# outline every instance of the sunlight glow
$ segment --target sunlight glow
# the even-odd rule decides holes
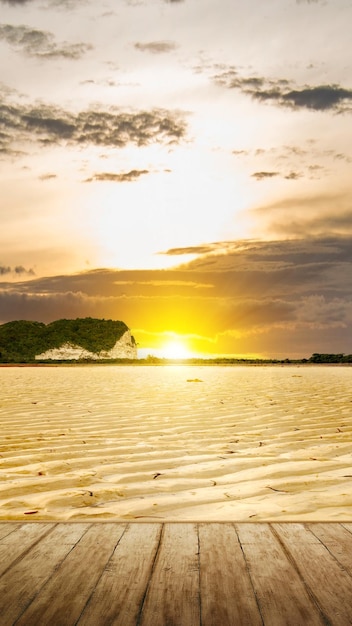
[[[167,342],[160,350],[160,354],[162,358],[171,359],[185,359],[192,358],[192,354],[184,344],[180,340],[176,339]]]

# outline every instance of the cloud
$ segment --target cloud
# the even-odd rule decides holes
[[[61,9],[71,8],[75,6],[86,2],[88,0],[48,0],[49,4],[50,5],[55,7]],[[32,2],[36,2],[38,0],[0,0],[0,4],[7,4],[10,6],[19,7],[23,6]]]
[[[352,235],[352,212],[349,192],[334,192],[336,193],[298,195],[289,197],[256,207],[252,210],[256,217],[258,227],[262,233],[280,238],[289,234],[290,237],[300,238],[304,236],[323,237],[329,234],[337,236]]]
[[[255,149],[252,153],[248,151],[248,154],[252,154],[256,157],[268,156],[276,158],[278,160],[285,160],[294,158],[298,157],[300,160],[307,155],[312,155],[312,148],[311,146],[304,148],[301,146],[297,146],[287,145],[279,146],[274,146],[270,148],[259,148]]]
[[[193,246],[178,248],[172,248],[164,252],[160,252],[159,254],[163,254],[173,256],[188,255],[192,254],[199,255],[206,254],[214,251],[214,244],[206,244],[208,245]]]
[[[132,171],[115,174],[117,173],[98,173],[87,179],[83,182],[119,182],[117,183],[126,182],[133,182],[143,175],[151,173],[147,170],[130,170]]]
[[[251,175],[254,178],[259,181],[275,177],[279,175],[279,172],[267,171],[259,171],[261,172],[256,172]]]
[[[274,94],[273,99],[278,99],[281,104],[287,104],[293,108],[306,108],[316,110],[322,110],[337,109],[343,105],[346,101],[352,101],[352,90],[348,90],[336,85],[322,85],[324,86],[311,87],[307,87],[297,90],[293,90],[281,93],[278,98]],[[268,100],[272,99],[272,97],[269,93]],[[259,98],[262,97],[259,93]]]
[[[226,273],[231,272],[238,277],[243,273],[248,275],[241,286],[245,293],[252,294],[259,288],[265,291],[270,291],[280,283],[280,295],[298,290],[303,294],[307,287],[307,282],[311,284],[312,291],[343,287],[346,276],[346,271],[352,261],[352,232],[345,236],[337,236],[267,241],[246,240],[218,242],[211,243],[198,248],[199,256],[185,267],[190,273],[215,272],[220,277],[215,281],[218,285],[222,282],[226,288],[230,289],[230,283]],[[327,281],[324,272],[329,269],[335,275],[334,282]],[[176,249],[180,255],[183,249],[185,254],[189,254],[190,248]],[[352,296],[352,289],[350,283],[346,283],[346,289]],[[280,275],[284,280],[277,281]],[[231,284],[235,288],[236,281]],[[272,280],[272,287],[268,287]],[[288,205],[285,212],[289,211]],[[198,250],[194,246],[193,251]]]
[[[12,267],[8,266],[0,265],[0,276],[3,276],[11,274],[18,276],[22,276],[25,275],[30,276],[34,276],[35,274],[34,270],[30,269],[28,270],[21,265],[16,266],[12,268]]]
[[[330,233],[339,234],[352,233],[352,209],[337,214],[313,215],[308,214],[303,217],[295,214],[291,217],[286,216],[282,221],[274,220],[271,225],[271,231],[280,234],[290,232],[292,236],[301,237],[308,232],[315,236]]]
[[[96,107],[73,114],[66,110],[48,104],[40,103],[34,106],[8,102],[0,97],[0,148],[3,153],[13,155],[19,144],[31,143],[35,141],[42,146],[53,146],[62,143],[66,146],[73,145],[83,146],[91,145],[122,148],[130,144],[144,146],[151,143],[172,144],[178,143],[185,136],[186,125],[181,113],[160,109],[153,109],[148,111],[126,112],[113,107],[106,109]]]
[[[287,180],[296,180],[300,178],[301,178],[301,174],[293,171],[288,174],[287,174],[283,177]]]
[[[267,179],[268,179],[279,176],[284,178],[287,180],[296,180],[301,177],[301,174],[297,172],[291,171],[290,173],[286,174],[281,174],[280,172],[276,171],[257,171],[259,172],[254,172],[251,176],[257,180],[260,181]]]
[[[185,287],[189,289],[195,289],[204,288],[208,289],[213,287],[213,284],[195,282],[191,280],[171,279],[153,279],[151,280],[144,280],[122,281],[120,280],[115,282],[114,284],[119,285],[129,285],[140,286],[145,285],[157,287],[157,288],[162,287],[162,288],[169,287],[175,288],[176,287]]]
[[[7,24],[0,24],[0,40],[6,41],[12,47],[30,56],[45,59],[63,58],[73,60],[79,59],[87,52],[92,49],[91,45],[83,43],[76,43],[72,44],[65,42],[59,44],[55,42],[54,37],[52,33],[31,28],[23,25],[15,26]]]
[[[144,52],[149,52],[153,54],[160,54],[172,52],[174,50],[178,47],[177,44],[171,41],[152,41],[154,42],[142,43],[137,42],[133,46],[138,50]]]
[[[20,6],[28,3],[32,1],[33,0],[0,0],[0,3],[7,4],[11,6]]]
[[[336,162],[339,162],[339,170],[341,169],[340,163],[351,163],[352,159],[349,155],[335,151],[331,149],[321,149],[318,142],[311,142],[309,139],[300,146],[290,145],[281,145],[263,148],[259,147],[251,150],[246,150],[236,149],[231,152],[236,158],[240,158],[246,163],[248,167],[252,166],[253,160],[256,159],[258,169],[251,176],[259,181],[276,176],[288,180],[294,181],[304,177],[310,180],[316,180],[331,174],[332,171],[337,171]]]
[[[48,0],[50,5],[58,9],[62,10],[71,9],[77,6],[80,7],[85,4],[86,4],[90,1],[88,0]]]
[[[187,265],[161,270],[98,270],[71,275],[25,280],[13,284],[2,282],[0,286],[0,309],[2,322],[21,318],[47,322],[60,317],[81,317],[90,316],[124,320],[131,329],[143,329],[143,334],[174,332],[200,338],[196,348],[206,352],[210,349],[217,353],[263,353],[274,357],[299,355],[307,356],[316,351],[352,353],[352,292],[350,276],[352,257],[352,233],[351,236],[269,241],[219,241],[192,248],[199,251],[200,256]],[[188,255],[190,248],[186,247],[183,252]]]
[[[313,111],[330,111],[343,112],[350,111],[349,105],[352,100],[352,90],[348,89],[336,84],[312,86],[307,85],[298,88],[292,83],[285,79],[278,79],[274,80],[256,76],[248,77],[241,76],[234,67],[231,67],[213,76],[214,82],[220,86],[230,89],[236,89],[258,101],[272,103],[284,107],[294,109],[307,109]]]
[[[57,175],[55,174],[47,173],[49,174],[44,174],[40,176],[39,177],[40,180],[43,181],[49,180],[57,178]]]
[[[92,85],[108,87],[139,87],[141,83],[129,81],[117,81],[111,78],[105,78],[99,80],[91,79],[87,79],[80,81],[80,85]]]
[[[232,153],[233,155],[238,156],[247,156],[251,153],[247,150],[233,150]]]

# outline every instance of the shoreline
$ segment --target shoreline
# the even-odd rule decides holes
[[[352,367],[352,362],[316,362],[305,360],[290,360],[286,359],[282,360],[263,360],[203,359],[158,359],[154,361],[146,359],[118,359],[116,360],[96,360],[88,361],[84,360],[80,361],[69,360],[51,361],[19,362],[0,362],[0,368],[4,368],[19,367],[23,368],[28,367],[50,367],[99,366],[145,366],[152,367],[175,366],[189,366],[194,367],[198,366],[217,367],[242,366],[261,366],[290,367],[309,367],[313,366],[326,367]]]

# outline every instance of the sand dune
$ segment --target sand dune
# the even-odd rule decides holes
[[[192,366],[139,367],[94,365],[67,367],[25,367],[1,368],[0,420],[1,425],[0,452],[1,481],[0,490],[0,519],[76,520],[85,519],[148,520],[346,520],[352,518],[352,369],[347,367],[296,366],[250,367]]]

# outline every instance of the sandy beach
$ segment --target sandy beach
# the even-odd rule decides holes
[[[1,368],[0,418],[1,422],[0,451],[1,482],[0,487],[0,520],[171,520],[301,521],[316,520],[335,521],[352,520],[352,369],[348,367],[300,366],[162,366],[92,366],[67,367],[17,367]]]

